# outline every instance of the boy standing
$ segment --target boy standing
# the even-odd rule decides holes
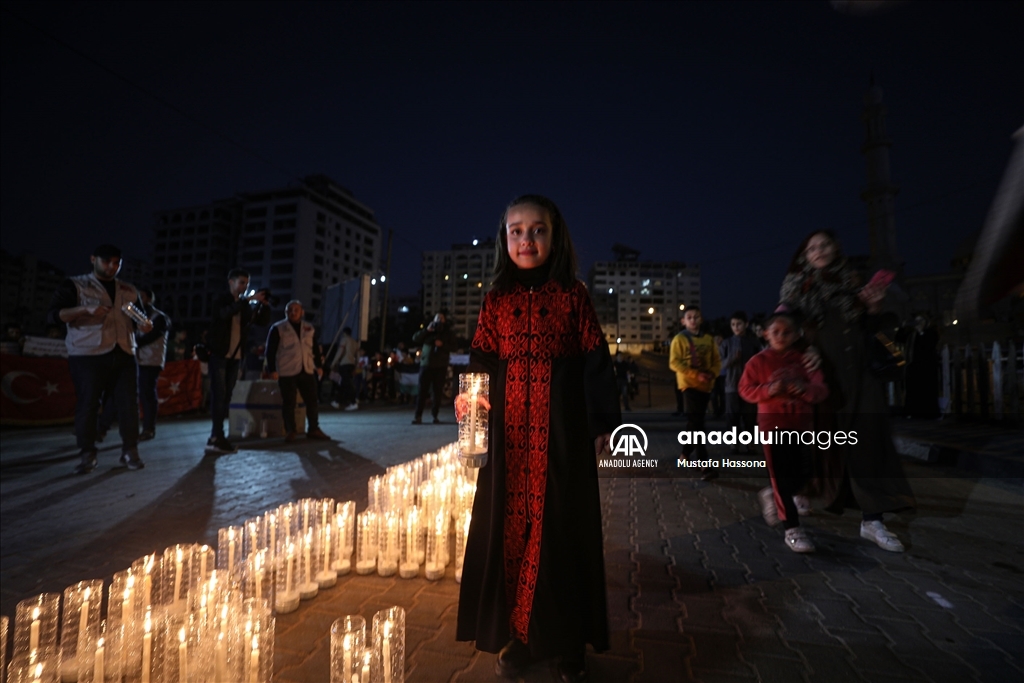
[[[743,400],[738,391],[739,382],[748,361],[761,350],[760,344],[754,336],[748,332],[748,321],[745,311],[736,311],[731,318],[730,324],[733,336],[725,340],[721,346],[722,367],[725,373],[725,399],[727,428],[737,427],[739,431],[749,432],[753,430],[756,413],[756,406]],[[731,450],[734,455],[739,453],[739,445],[734,445]],[[748,444],[747,453],[755,453],[754,447]]]
[[[721,369],[721,361],[718,349],[710,335],[701,333],[703,319],[698,306],[687,307],[681,321],[684,328],[673,340],[670,349],[669,366],[676,374],[677,387],[683,393],[684,409],[687,418],[686,429],[692,433],[703,432],[708,404],[715,380]],[[683,446],[682,455],[687,458],[696,449],[698,459],[707,459],[707,449],[703,443]],[[717,472],[709,467],[702,470],[702,478],[706,481],[717,477]]]

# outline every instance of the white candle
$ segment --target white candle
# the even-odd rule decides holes
[[[226,681],[230,680],[227,667],[227,659],[226,644],[223,631],[219,633],[215,649],[215,672],[217,681]]]
[[[142,660],[141,683],[150,683],[152,651],[152,640],[150,614],[147,613],[144,625],[145,631],[143,642]]]
[[[255,596],[258,601],[262,598],[262,585],[263,575],[261,569],[257,563],[257,567],[255,571]]]
[[[33,609],[32,616],[33,621],[30,626],[30,653],[38,649],[40,633],[40,620],[39,622],[40,609],[37,607]]]
[[[88,629],[88,617],[90,601],[91,589],[90,587],[86,587],[83,592],[83,598],[81,606],[79,627],[78,634],[78,642],[81,643]]]
[[[250,664],[249,683],[259,683],[259,662],[260,652],[258,644],[258,637],[254,635],[252,639],[252,648],[250,656]]]
[[[134,577],[129,575],[127,582],[127,587],[123,594],[122,608],[121,613],[122,625],[127,627],[131,618],[132,612],[131,608],[132,592],[132,587],[134,583]]]
[[[180,599],[179,595],[182,573],[182,552],[180,548],[178,548],[176,554],[176,561],[174,583],[173,603],[176,607]]]
[[[234,530],[229,528],[229,548],[228,561],[227,568],[229,572],[233,569],[234,563],[235,553],[235,549]]]
[[[100,638],[97,642],[97,648],[95,653],[93,679],[94,683],[103,683],[105,677],[104,664],[104,639]]]
[[[187,643],[186,640],[185,629],[181,628],[179,632],[179,638],[180,642],[178,651],[179,657],[179,683],[186,683],[188,679]]]
[[[477,396],[477,384],[474,380],[469,409],[470,411],[470,422],[469,435],[470,439],[469,448],[469,453],[476,453],[477,449],[477,438],[476,434],[477,420],[477,412],[476,408]]]
[[[149,572],[149,568],[147,567],[144,579],[144,603],[143,607],[146,608],[151,607],[152,580]]]
[[[371,652],[367,651],[364,655],[364,661],[361,672],[361,680],[367,683],[370,679],[370,670]]]
[[[346,634],[343,641],[344,663],[344,667],[342,677],[342,682],[344,683],[350,679],[351,675],[351,659],[352,655],[351,646],[351,634]]]
[[[307,584],[311,583],[311,572],[310,549],[310,545],[307,538],[307,541],[304,545],[304,555],[305,577],[305,583]]]
[[[203,545],[200,549],[200,580],[205,580],[207,571],[207,553],[209,549],[207,545]]]
[[[293,546],[289,545],[287,558],[286,579],[286,592],[290,592],[292,589],[292,578],[293,550]]]
[[[323,571],[325,572],[329,571],[331,542],[330,533],[330,526],[325,524],[324,528],[325,532],[325,543],[324,554]]]
[[[382,658],[383,662],[384,683],[391,683],[391,667],[390,644],[390,638],[391,622],[389,620],[385,622],[383,632]]]
[[[268,521],[270,529],[270,543],[269,547],[271,552],[276,554],[276,515],[271,514]]]
[[[250,552],[255,553],[258,551],[257,526],[255,522],[251,522],[250,525],[251,549]]]

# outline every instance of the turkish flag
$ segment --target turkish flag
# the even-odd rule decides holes
[[[63,358],[35,357],[0,354],[0,425],[44,425],[68,423],[73,421],[76,399],[67,360]]]
[[[202,401],[202,379],[199,361],[195,360],[168,361],[158,379],[157,385],[158,409],[158,415],[162,416],[186,412],[200,408]]]

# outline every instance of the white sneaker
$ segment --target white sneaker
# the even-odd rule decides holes
[[[773,527],[779,523],[779,519],[776,506],[774,499],[774,494],[771,487],[766,487],[759,491],[758,496],[762,511],[763,517],[767,525]]]
[[[803,529],[799,527],[786,529],[785,536],[785,541],[787,546],[796,553],[810,553],[815,552],[816,548]]]
[[[330,406],[336,409],[340,408],[340,403],[337,401],[331,401]]]
[[[812,509],[810,501],[808,497],[803,495],[797,495],[792,498],[797,509],[799,516],[807,516],[812,513]]]
[[[871,521],[862,521],[860,529],[860,533],[862,538],[872,541],[884,550],[892,552],[904,552],[904,547],[895,534],[889,531],[882,521],[873,520]]]
[[[360,405],[356,402],[353,403],[345,407],[346,412],[347,411],[353,411],[358,410],[359,406]]]

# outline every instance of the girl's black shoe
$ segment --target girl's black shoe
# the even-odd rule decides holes
[[[587,670],[586,666],[585,653],[582,651],[574,655],[561,657],[556,666],[556,671],[559,680],[565,683],[581,683],[587,680]]]
[[[533,661],[528,646],[517,639],[513,638],[498,654],[495,664],[495,673],[499,676],[511,679],[518,678]]]

